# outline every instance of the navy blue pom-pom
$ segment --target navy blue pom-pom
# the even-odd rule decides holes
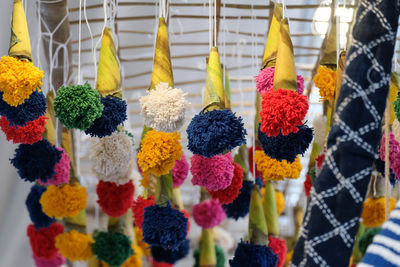
[[[377,160],[376,158],[375,163],[376,170],[382,174],[382,176],[385,176],[385,162],[380,159],[378,154]],[[396,186],[395,185],[398,180],[395,176],[395,175],[392,169],[390,167],[389,171],[390,170],[389,180],[392,186]]]
[[[247,134],[241,117],[236,117],[232,111],[226,109],[224,110],[214,110],[206,112],[201,112],[194,116],[187,129],[188,141],[188,149],[195,154],[201,155],[205,157],[211,157],[222,153],[231,150],[236,147],[246,143],[245,136]]]
[[[85,133],[93,136],[99,137],[99,138],[111,135],[113,132],[117,130],[118,125],[122,124],[127,118],[127,106],[125,101],[118,98],[110,96],[106,96],[101,98],[101,102],[104,107],[101,117],[95,120],[91,127],[85,130]]]
[[[42,92],[34,91],[30,96],[24,103],[16,107],[8,105],[3,99],[3,92],[0,92],[0,115],[5,116],[12,126],[25,126],[27,122],[33,121],[42,116],[46,114],[46,99]]]
[[[51,223],[55,222],[55,219],[48,216],[42,211],[42,208],[40,202],[39,202],[42,195],[46,190],[45,186],[36,185],[36,184],[31,187],[31,191],[28,195],[25,203],[27,207],[29,215],[36,229],[44,227],[48,227]]]
[[[266,155],[272,158],[280,161],[285,160],[289,162],[294,162],[296,158],[299,154],[303,155],[309,146],[313,138],[313,129],[305,125],[296,126],[300,129],[297,133],[291,133],[285,136],[281,133],[275,137],[272,136],[270,137],[260,130],[261,124],[259,124],[258,131],[258,138]]]
[[[147,243],[152,246],[156,246],[172,250],[177,249],[180,244],[185,241],[187,234],[187,226],[188,220],[181,211],[177,210],[173,208],[169,205],[165,207],[160,206],[156,205],[152,205],[145,208],[144,217],[142,225],[143,233],[143,240]]]
[[[14,158],[10,160],[11,162],[17,170],[21,178],[27,181],[33,182],[39,178],[42,182],[45,182],[52,177],[55,173],[54,166],[60,161],[62,152],[52,145],[45,139],[44,139],[31,145],[27,144],[20,144],[16,150]]]
[[[238,196],[232,203],[226,205],[222,205],[228,217],[237,220],[242,217],[244,217],[249,213],[249,209],[251,192],[251,187],[253,183],[249,181],[244,180],[243,183],[242,187]]]
[[[184,258],[188,255],[190,248],[190,241],[191,240],[187,239],[183,242],[182,242],[176,250],[165,249],[161,247],[153,246],[151,249],[151,253],[153,258],[158,262],[163,262],[171,264],[175,264],[178,261]]]
[[[241,241],[235,251],[233,259],[229,260],[230,267],[256,266],[259,267],[275,267],[278,260],[278,256],[272,252],[271,248],[267,246],[261,245],[257,245],[242,241]]]

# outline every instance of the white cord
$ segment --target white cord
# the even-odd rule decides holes
[[[103,37],[104,31],[106,27],[108,18],[107,13],[107,0],[103,0],[103,4],[104,20],[104,24],[102,30],[101,36],[100,37],[96,43],[95,47],[94,48],[95,53],[97,53],[97,48],[99,45]],[[95,81],[97,81],[97,69],[95,72],[94,78],[95,76]],[[97,61],[97,58],[96,59]]]
[[[217,47],[217,9],[216,0],[214,0],[214,46]]]
[[[92,32],[88,19],[87,15],[86,2],[88,0],[84,0],[84,14],[85,20],[89,33],[91,41],[92,55],[94,67],[94,72],[96,76],[97,70],[97,66],[96,51],[94,47],[94,40]]]
[[[212,43],[212,2],[213,1],[209,0],[209,47],[211,51]]]
[[[81,18],[82,0],[79,0],[79,17],[78,40],[78,84],[82,83],[81,82],[81,34],[82,36],[81,27]]]

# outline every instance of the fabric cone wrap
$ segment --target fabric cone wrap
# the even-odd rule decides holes
[[[246,146],[247,145],[243,145],[239,147],[239,152],[234,157],[234,162],[238,163],[243,169],[243,178],[244,180],[248,180],[249,168],[249,164],[248,159],[249,158],[248,154],[248,150]],[[251,169],[253,167],[251,166],[250,166]]]
[[[164,207],[167,206],[170,200],[173,199],[173,189],[172,176],[171,171],[169,174],[160,176],[161,177],[156,177],[157,181],[155,192],[155,204],[159,205]]]
[[[99,92],[101,96],[106,97],[104,96],[111,95],[122,99],[121,81],[121,77],[119,65],[117,58],[116,50],[113,39],[112,29],[108,27],[104,28],[99,58],[97,78],[96,87]]]
[[[250,202],[249,220],[248,229],[248,234],[250,243],[257,245],[262,245],[264,246],[268,244],[268,230],[267,225],[265,220],[263,208],[261,200],[261,195],[258,186],[253,183],[252,188]]]
[[[170,55],[169,40],[168,30],[164,17],[159,18],[159,23],[157,35],[155,51],[152,75],[150,89],[155,89],[155,86],[159,84],[160,82],[164,82],[168,83],[170,87],[174,86],[172,67]]]
[[[206,88],[204,98],[203,110],[210,109],[225,109],[225,92],[223,80],[222,70],[221,66],[220,59],[217,47],[212,47],[210,51],[207,67]]]
[[[276,3],[271,24],[268,34],[266,46],[264,52],[262,65],[262,69],[269,67],[275,67],[276,57],[277,59],[277,53],[280,35],[280,24],[282,19],[283,13],[283,4],[279,3]]]
[[[200,253],[200,267],[212,267],[216,266],[217,262],[215,247],[212,231],[214,230],[211,228],[209,229],[202,229],[201,239],[200,244],[201,248]]]
[[[292,42],[289,33],[289,28],[288,19],[286,18],[281,20],[280,37],[278,47],[277,58],[275,67],[274,84],[274,90],[283,89],[297,91],[297,78],[294,59]]]
[[[328,66],[329,67],[333,69],[336,69],[337,57],[337,30],[336,32],[337,17],[333,16],[331,20],[329,33],[328,34],[328,38],[326,39],[325,48],[323,54],[323,55],[320,61],[320,65]]]
[[[264,215],[268,230],[268,234],[273,235],[279,235],[279,230],[278,217],[276,203],[275,194],[275,190],[273,185],[271,181],[267,181],[265,185],[265,190],[263,203],[263,207]]]
[[[225,98],[224,96],[225,108],[227,109],[231,109],[231,92],[230,88],[229,77],[228,72],[226,67],[224,65],[223,70],[224,76],[224,80]]]
[[[11,28],[11,36],[9,49],[8,54],[13,57],[22,58],[32,61],[32,56],[30,40],[28,28],[24,9],[23,5],[22,0],[14,0],[14,5],[12,17]]]
[[[314,186],[311,190],[311,198],[307,207],[299,239],[294,251],[291,266],[348,266],[359,224],[362,206],[370,180],[377,147],[381,134],[381,126],[387,98],[392,67],[392,59],[397,31],[399,14],[399,3],[388,0],[378,2],[371,0],[365,0],[359,8],[355,17],[356,21],[351,36],[352,43],[348,52],[344,77],[335,115],[335,119],[328,137],[327,150],[321,172],[315,181]],[[380,70],[375,72],[379,79],[373,80],[367,78],[372,68]],[[342,187],[342,183],[347,183],[346,187]],[[350,141],[348,135],[354,136]],[[360,141],[354,143],[355,137]],[[380,264],[372,266],[386,266]],[[335,248],[334,254],[331,248]],[[370,49],[359,49],[369,47]]]

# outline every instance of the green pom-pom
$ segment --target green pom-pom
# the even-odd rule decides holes
[[[223,249],[216,245],[215,246],[217,261],[216,267],[224,267],[225,265],[225,257]],[[200,267],[199,263],[200,257],[200,249],[201,248],[197,249],[193,252],[193,256],[195,260],[194,267]]]
[[[396,117],[400,122],[400,95],[398,94],[396,99],[393,103],[394,112],[396,116]]]
[[[378,228],[371,228],[365,231],[360,238],[359,243],[359,251],[364,255],[368,247],[372,242],[375,235],[379,233],[381,231],[381,227],[376,227]]]
[[[97,256],[98,259],[103,261],[112,266],[118,266],[122,265],[129,256],[133,254],[133,251],[131,247],[131,242],[127,236],[121,233],[115,232],[99,232],[94,235],[95,242],[92,246],[93,253]]]
[[[89,128],[97,118],[101,117],[104,106],[101,102],[101,98],[97,90],[92,88],[87,82],[83,85],[61,86],[58,91],[54,103],[54,107],[56,115],[66,128],[71,129],[79,129],[83,131]]]

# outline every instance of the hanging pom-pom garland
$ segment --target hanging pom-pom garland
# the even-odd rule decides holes
[[[81,233],[75,230],[71,230],[71,231],[57,235],[55,239],[55,246],[58,250],[61,255],[72,261],[85,261],[90,259],[93,255],[92,250],[92,245],[94,242],[93,238],[89,235]]]
[[[28,211],[29,215],[36,229],[44,227],[48,227],[51,223],[55,222],[54,218],[52,218],[46,215],[42,210],[42,208],[40,202],[39,202],[42,195],[46,190],[46,187],[38,185],[33,185],[30,192],[27,197],[26,202],[25,201]]]
[[[101,98],[97,90],[92,88],[87,82],[83,85],[61,86],[58,90],[57,95],[54,101],[54,107],[56,115],[65,127],[69,129],[79,129],[83,131],[89,128],[93,124],[95,120],[101,117],[104,106],[101,102]]]
[[[190,241],[191,240],[187,239],[186,240],[182,242],[176,250],[165,249],[161,247],[153,246],[151,249],[151,254],[154,260],[158,262],[165,262],[170,264],[174,264],[188,255],[190,248]]]
[[[188,103],[185,98],[186,94],[180,89],[169,87],[168,83],[163,83],[163,82],[157,85],[156,85],[154,90],[149,90],[147,95],[141,97],[140,102],[142,110],[142,114],[144,115],[145,125],[160,132],[175,132],[181,128],[185,120],[185,114]]]
[[[129,182],[123,185],[119,185],[112,182],[107,182],[101,181],[97,184],[96,191],[98,198],[97,202],[105,213],[110,216],[115,217],[119,217],[125,214],[131,206],[132,204],[134,193],[134,187],[132,181]]]
[[[232,218],[236,220],[240,218],[245,217],[249,212],[249,208],[251,192],[251,187],[253,183],[250,181],[244,180],[243,183],[242,187],[238,196],[233,202],[227,205],[223,205],[223,207],[225,211],[228,218]]]
[[[101,117],[97,118],[90,127],[85,130],[85,133],[93,137],[99,137],[99,138],[110,135],[117,130],[118,125],[122,124],[127,118],[126,109],[127,111],[127,106],[125,101],[118,98],[110,96],[101,97],[101,102],[104,107]]]
[[[258,169],[263,172],[263,176],[264,180],[283,180],[284,178],[295,179],[299,177],[302,167],[298,156],[293,163],[289,163],[285,160],[280,161],[273,159],[269,157],[262,151],[255,151],[255,162]]]
[[[155,204],[153,195],[152,195],[146,198],[140,196],[135,200],[133,202],[132,206],[133,218],[136,226],[140,229],[142,229],[142,224],[144,217],[143,218],[145,208],[147,207]]]
[[[14,57],[7,56],[3,56],[0,61],[0,89],[3,93],[3,100],[12,106],[17,106],[23,104],[26,99],[28,99],[33,92],[39,90],[42,83],[42,79],[45,73],[31,63],[25,60],[20,60]]]
[[[54,166],[55,173],[52,178],[47,180],[47,182],[44,182],[40,180],[38,180],[39,183],[45,185],[55,185],[59,186],[63,184],[65,184],[69,182],[71,165],[70,164],[70,159],[68,155],[64,149],[59,147],[58,150],[62,152],[61,158],[59,162]]]
[[[11,163],[17,170],[21,178],[27,181],[33,182],[38,179],[39,179],[45,182],[52,177],[55,173],[55,165],[60,161],[62,152],[48,142],[48,141],[44,139],[31,145],[25,144],[20,144],[16,150],[15,155],[13,159],[11,159]]]
[[[227,109],[223,110],[215,110],[203,112],[203,111],[193,117],[187,129],[188,139],[188,149],[195,154],[201,155],[205,157],[211,157],[223,153],[243,144],[246,142],[245,135],[247,134],[241,117],[237,117],[232,111]]]
[[[176,160],[175,163],[174,167],[172,169],[172,175],[173,187],[178,187],[182,185],[186,179],[188,175],[189,171],[189,165],[184,154],[182,154],[182,158],[180,160]]]
[[[243,179],[243,169],[238,163],[234,162],[233,163],[234,169],[234,173],[232,181],[230,185],[226,188],[222,190],[214,191],[212,191],[208,190],[208,192],[213,199],[217,199],[221,204],[227,204],[231,203],[236,199],[239,194],[242,187]]]
[[[193,206],[193,217],[196,223],[197,224],[201,227],[205,229],[212,228],[219,225],[224,220],[226,216],[224,211],[220,203],[216,200],[206,200],[202,202]]]
[[[313,138],[313,129],[304,124],[296,127],[300,130],[295,133],[289,133],[288,135],[284,135],[280,134],[274,137],[270,137],[268,136],[260,130],[261,125],[260,123],[258,130],[258,138],[261,144],[266,155],[272,158],[280,161],[285,160],[291,163],[295,161],[296,157],[299,155],[303,155],[308,148]]]
[[[78,213],[86,207],[86,203],[87,195],[86,188],[81,186],[77,184],[73,185],[66,184],[61,187],[58,187],[54,185],[50,185],[47,189],[42,195],[40,202],[44,213],[51,217],[61,218],[68,217],[74,217],[78,215]]]
[[[160,206],[156,205],[145,207],[144,218],[142,225],[143,233],[143,240],[147,243],[152,246],[156,246],[161,247],[165,249],[177,249],[180,244],[186,239],[187,233],[187,228],[188,220],[181,211],[177,210],[173,208],[169,205],[165,207]]]
[[[263,267],[275,267],[278,261],[278,257],[272,251],[270,247],[263,245],[259,245],[253,244],[243,241],[241,241],[235,251],[233,259],[229,260],[230,267],[256,266]]]
[[[11,106],[3,100],[3,92],[0,92],[0,115],[5,116],[12,126],[25,126],[27,122],[33,121],[46,114],[46,98],[42,92],[35,91],[31,95],[25,102],[17,107]]]
[[[114,132],[112,135],[101,138],[94,139],[91,149],[90,156],[93,164],[92,168],[98,179],[105,181],[118,183],[119,184],[126,184],[129,180],[128,173],[133,151],[131,139],[123,132]]]
[[[182,147],[179,141],[180,139],[180,134],[175,132],[171,133],[158,132],[154,130],[150,130],[146,135],[142,141],[141,145],[141,149],[137,156],[139,166],[143,172],[148,172],[152,173],[157,176],[168,174],[173,167],[176,160],[180,160],[183,154]]]
[[[319,88],[319,93],[322,99],[325,100],[333,100],[335,90],[336,86],[337,76],[335,71],[328,67],[324,66],[320,66],[318,69],[318,73],[315,76],[313,80],[315,84],[316,87]]]
[[[262,94],[262,98],[260,115],[261,119],[261,131],[262,131],[269,136],[277,137],[280,133],[283,135],[287,135],[290,133],[297,133],[299,129],[297,126],[302,125],[304,119],[309,107],[308,100],[306,96],[301,95],[294,91],[290,90],[279,89],[269,93]]]
[[[66,258],[61,255],[62,254],[57,254],[57,255],[49,259],[33,256],[33,257],[36,267],[57,267],[61,266],[66,263]]]
[[[363,204],[363,207],[361,216],[363,224],[367,227],[378,227],[382,225],[385,221],[385,197],[373,198],[375,197],[370,197],[365,200]],[[394,209],[396,205],[396,200],[390,196],[389,201],[389,213]]]
[[[133,251],[131,247],[131,242],[127,236],[123,234],[116,232],[99,232],[94,234],[94,238],[95,242],[92,246],[93,253],[96,255],[97,259],[101,260],[112,266],[119,266],[123,264],[125,260],[129,258],[129,256],[133,254]]]
[[[52,223],[49,227],[37,229],[36,230],[33,224],[30,224],[27,229],[27,235],[29,238],[32,250],[34,256],[42,258],[50,259],[57,255],[58,251],[55,245],[55,240],[56,236],[64,232],[64,226],[59,223]]]

